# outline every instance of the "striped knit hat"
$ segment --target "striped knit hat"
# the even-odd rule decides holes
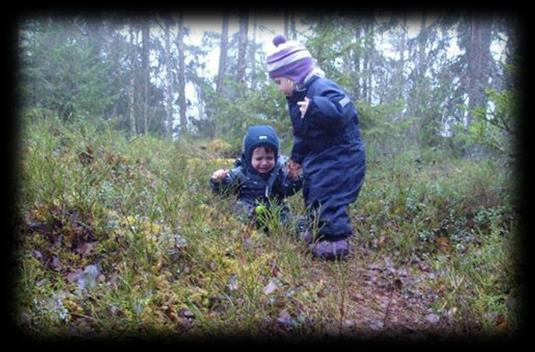
[[[314,68],[314,63],[312,57],[306,48],[298,43],[293,41],[289,41],[282,35],[278,35],[273,38],[273,43],[276,47],[275,51],[268,56],[268,60],[267,62],[269,75],[271,79],[279,77],[285,77],[289,78],[296,83],[302,83],[304,79]]]

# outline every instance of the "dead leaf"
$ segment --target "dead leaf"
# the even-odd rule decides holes
[[[350,297],[354,301],[364,301],[365,299],[363,295],[359,293],[356,294]]]
[[[419,269],[424,272],[429,273],[432,271],[430,266],[424,262],[422,261],[418,263],[418,265]]]
[[[179,316],[178,315],[174,310],[167,306],[161,308],[163,309],[163,310],[168,319],[169,319],[173,322],[179,322],[180,320]]]
[[[92,264],[85,267],[83,271],[79,269],[75,272],[67,275],[67,279],[72,282],[76,282],[80,290],[83,291],[89,288],[93,288],[97,286],[97,280],[101,276],[99,266]]]
[[[272,261],[271,266],[271,273],[273,277],[275,277],[279,276],[280,272],[280,268],[278,266],[275,261]]]
[[[368,264],[368,269],[373,270],[379,271],[383,271],[383,267],[382,269],[378,264],[374,263],[373,263],[369,265]]]
[[[157,272],[161,272],[161,270],[163,266],[164,262],[163,264],[163,259],[161,258],[159,258],[156,264],[155,268]]]
[[[89,147],[87,147],[87,151],[84,151],[80,152],[78,156],[81,163],[85,165],[89,164],[93,161],[94,157],[92,153],[92,149]]]
[[[263,292],[267,295],[269,295],[280,287],[280,283],[279,280],[273,278],[271,279],[270,279],[268,284],[264,287]]]
[[[506,333],[510,331],[510,327],[506,319],[501,314],[497,316],[496,321],[497,325],[496,327],[498,331],[502,333]]]
[[[47,266],[51,269],[55,271],[60,271],[61,267],[61,264],[59,258],[55,256],[53,256],[49,261],[47,264]]]
[[[245,251],[251,250],[252,249],[254,245],[252,240],[248,237],[243,240],[243,247]]]
[[[277,318],[277,323],[283,327],[287,328],[292,326],[294,323],[294,321],[291,316],[286,310],[282,310],[279,314]]]
[[[377,245],[379,247],[383,247],[385,245],[387,237],[383,235],[382,234],[379,238]]]
[[[31,223],[29,226],[29,228],[31,232],[35,232],[43,234],[49,234],[50,232],[50,228],[47,224],[41,223]]]
[[[436,239],[435,237],[435,242],[439,250],[445,253],[450,253],[452,249],[450,244],[449,243],[448,238],[444,237],[437,237]]]
[[[80,244],[75,250],[75,252],[79,254],[83,257],[87,256],[93,249],[96,246],[97,242],[87,242]]]
[[[37,288],[38,287],[40,287],[48,283],[49,283],[49,279],[45,278],[40,280],[36,283]]]
[[[68,274],[67,275],[66,277],[69,282],[73,282],[77,281],[80,276],[83,275],[83,270],[79,269],[75,271]]]
[[[229,282],[226,287],[229,289],[227,290],[233,291],[238,289],[238,275],[234,274],[230,276]]]

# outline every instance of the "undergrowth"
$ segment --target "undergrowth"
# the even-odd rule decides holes
[[[56,120],[37,119],[25,124],[20,143],[20,172],[16,210],[18,218],[16,255],[19,260],[14,318],[21,329],[33,336],[64,336],[94,334],[101,336],[205,336],[248,335],[305,336],[344,333],[355,317],[351,309],[359,276],[354,273],[388,258],[395,269],[408,268],[412,277],[423,275],[421,281],[434,297],[429,311],[439,317],[449,332],[460,334],[511,333],[518,325],[514,301],[516,289],[514,256],[517,216],[513,210],[511,173],[494,160],[462,160],[437,157],[423,162],[410,153],[377,160],[370,164],[359,200],[349,208],[357,232],[352,238],[354,254],[348,261],[331,263],[313,260],[290,226],[271,221],[267,233],[237,219],[230,210],[231,198],[222,198],[211,193],[207,179],[215,169],[233,166],[232,154],[225,147],[211,148],[200,142],[172,142],[144,136],[129,140],[104,124],[97,129],[89,123],[63,124]],[[295,214],[304,212],[300,193],[288,200]],[[406,278],[393,280],[399,289],[412,285]]]

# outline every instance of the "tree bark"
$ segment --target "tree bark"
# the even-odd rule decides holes
[[[290,22],[289,35],[288,39],[295,40],[297,37],[296,23],[295,16],[295,11],[291,10],[289,10],[290,12],[290,16],[289,20]]]
[[[251,14],[253,25],[253,36],[252,41],[253,45],[250,48],[250,57],[251,73],[250,86],[253,91],[256,87],[256,39],[257,21],[257,17],[255,12],[252,12]]]
[[[130,37],[130,46],[131,50],[129,54],[130,60],[130,66],[128,90],[128,118],[130,130],[131,133],[134,137],[137,133],[136,119],[135,112],[135,91],[136,93],[135,85],[136,61],[136,44],[134,40],[134,26],[130,25],[129,31]]]
[[[174,119],[173,114],[174,110],[173,106],[174,96],[174,80],[172,64],[172,49],[170,39],[170,26],[168,20],[165,20],[165,55],[164,53],[165,60],[167,83],[167,95],[166,100],[167,120],[165,124],[165,135],[167,139],[172,138],[173,124]]]
[[[178,53],[178,95],[179,103],[180,129],[180,135],[187,132],[187,118],[186,114],[187,110],[185,92],[186,79],[185,66],[185,53],[184,40],[183,40],[185,33],[183,17],[183,13],[179,13],[177,22],[178,28],[177,41]]]
[[[469,98],[469,112],[467,122],[467,126],[471,125],[473,118],[472,111],[477,107],[486,107],[487,101],[485,90],[489,84],[486,69],[490,64],[491,55],[490,52],[491,34],[490,25],[486,25],[473,16],[470,19],[470,38],[468,50],[468,87],[467,91]]]
[[[505,31],[507,38],[505,46],[506,64],[513,67],[518,68],[520,65],[518,52],[519,48],[519,43],[525,43],[527,32],[520,31],[519,22],[517,15],[515,15],[510,18],[506,19],[506,27]],[[505,89],[513,89],[518,82],[514,78],[515,75],[511,72],[507,71],[505,73],[504,85]]]
[[[372,58],[374,47],[374,21],[373,17],[368,20],[364,27],[365,44],[363,62],[363,73],[362,98],[365,99],[368,104],[371,104],[372,96],[372,71],[373,67],[372,63],[373,57]]]
[[[354,67],[353,72],[354,70],[355,76],[353,90],[353,96],[355,100],[361,99],[361,86],[360,82],[361,76],[361,60],[359,51],[360,47],[356,47],[353,54],[354,60]],[[355,41],[357,44],[360,43],[361,37],[361,28],[360,24],[355,27]]]
[[[402,34],[400,46],[400,56],[398,73],[399,85],[399,92],[398,99],[404,100],[405,77],[404,78],[405,62],[405,56],[407,37],[407,15],[405,12],[403,15],[403,21]]]
[[[426,14],[423,10],[420,26],[420,32],[418,37],[417,56],[415,83],[413,87],[414,92],[413,101],[413,116],[419,117],[419,125],[413,130],[415,138],[422,147],[427,139],[426,128],[425,116],[423,116],[423,108],[424,104],[423,97],[424,92],[423,91],[425,76],[425,50],[427,42],[426,29]]]
[[[372,105],[373,91],[373,81],[374,59],[375,53],[374,55],[375,47],[375,37],[374,18],[372,17],[369,24],[369,45],[368,56],[369,54],[367,65],[368,66],[367,71],[367,75],[368,103]]]
[[[223,92],[224,86],[224,81],[226,70],[227,55],[228,39],[229,13],[226,9],[223,14],[222,29],[220,48],[219,64],[217,80],[216,85],[216,92],[220,94]]]
[[[150,32],[150,28],[148,23],[143,23],[142,28],[142,61],[143,83],[142,115],[143,125],[143,134],[148,134],[148,103],[149,105],[148,96],[150,76],[149,68],[150,64],[149,59],[149,50]]]
[[[249,16],[247,11],[242,11],[240,14],[239,45],[238,48],[237,73],[236,80],[245,86],[246,78],[246,56],[248,36],[248,28]]]

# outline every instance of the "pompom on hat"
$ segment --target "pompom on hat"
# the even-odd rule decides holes
[[[281,44],[288,41],[287,40],[283,35],[278,35],[274,37],[272,43],[277,47]]]
[[[268,55],[267,62],[268,70],[270,78],[272,79],[280,77],[285,77],[289,78],[296,83],[302,83],[305,78],[315,67],[314,62],[312,57],[306,48],[300,44],[294,41],[289,41],[282,35],[278,35],[273,38],[273,43],[276,47],[275,51]]]

